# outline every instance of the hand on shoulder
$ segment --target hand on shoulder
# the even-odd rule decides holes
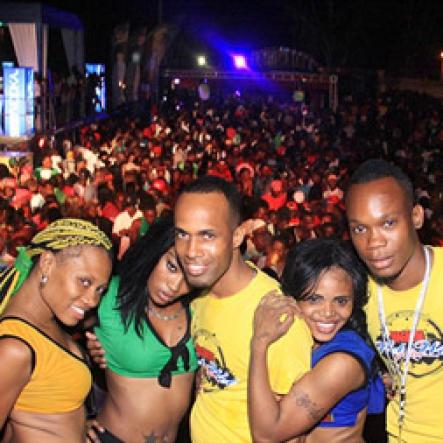
[[[253,346],[258,345],[268,346],[286,333],[294,321],[294,317],[297,313],[294,300],[281,294],[274,290],[265,295],[261,300],[256,309],[254,317],[253,328],[253,335],[252,340]]]

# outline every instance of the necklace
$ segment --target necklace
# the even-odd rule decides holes
[[[184,309],[184,308],[183,304],[175,313],[170,315],[166,315],[162,314],[155,309],[154,307],[150,306],[146,306],[145,310],[147,315],[151,314],[155,317],[161,320],[166,321],[171,321],[177,319]]]
[[[401,435],[405,416],[406,394],[406,383],[412,351],[413,343],[419,320],[425,297],[428,287],[430,279],[430,256],[428,248],[424,247],[425,261],[425,271],[415,308],[412,327],[409,333],[409,338],[404,361],[403,371],[401,371],[400,364],[397,360],[394,354],[393,344],[388,329],[384,310],[382,289],[380,285],[377,285],[378,305],[379,317],[382,331],[381,332],[383,344],[386,354],[387,364],[389,372],[393,375],[396,384],[397,382],[396,378],[400,378],[399,395],[399,411],[398,422],[399,430],[398,441],[401,442]]]

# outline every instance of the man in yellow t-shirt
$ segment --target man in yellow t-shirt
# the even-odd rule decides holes
[[[176,251],[190,284],[198,288],[209,288],[207,292],[193,302],[192,331],[201,368],[201,380],[195,403],[191,413],[191,438],[194,443],[247,442],[252,441],[247,416],[247,377],[253,316],[257,305],[267,292],[278,288],[277,282],[244,261],[239,249],[244,237],[240,221],[241,201],[235,187],[221,179],[214,177],[203,177],[185,188],[178,198],[175,209],[176,241]],[[288,334],[271,346],[268,358],[270,377],[273,390],[276,394],[284,394],[288,392],[293,382],[310,369],[310,356],[312,344],[311,334],[303,321],[296,319]]]
[[[423,225],[424,211],[420,205],[414,205],[413,188],[409,179],[400,169],[382,160],[368,160],[357,169],[351,178],[346,198],[346,208],[352,241],[360,257],[365,263],[372,276],[369,286],[370,297],[366,308],[369,332],[392,377],[396,392],[395,399],[389,403],[387,413],[387,429],[390,442],[425,443],[443,443],[442,411],[443,404],[443,249],[439,248],[429,248],[422,245],[416,232]],[[405,394],[400,396],[402,389]]]

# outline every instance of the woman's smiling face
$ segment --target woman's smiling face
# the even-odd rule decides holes
[[[352,278],[342,269],[337,267],[333,267],[321,274],[312,290],[305,295],[302,299],[297,301],[306,322],[310,329],[314,340],[319,343],[327,342],[333,339],[336,334],[346,323],[352,314],[354,303]]]

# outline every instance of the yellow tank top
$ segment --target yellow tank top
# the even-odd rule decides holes
[[[78,409],[83,403],[91,388],[92,380],[91,374],[85,362],[79,357],[57,343],[45,333],[25,320],[17,317],[6,317],[0,320],[0,338],[11,337],[16,338],[28,345],[33,355],[33,367],[31,379],[21,392],[14,406],[13,410],[51,414],[69,412]]]

